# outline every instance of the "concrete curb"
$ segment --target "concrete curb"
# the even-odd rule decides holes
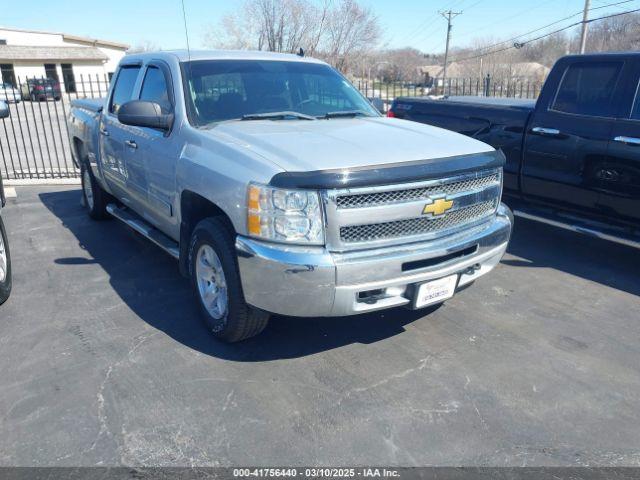
[[[80,185],[81,183],[80,178],[62,178],[60,179],[23,179],[3,180],[5,186],[43,186],[66,185]]]

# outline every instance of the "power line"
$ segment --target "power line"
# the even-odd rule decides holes
[[[549,0],[542,2],[538,3],[535,7],[531,8],[527,8],[514,14],[501,19],[495,22],[480,28],[474,30],[473,32],[461,35],[459,37],[464,38],[475,34],[479,31],[485,30],[498,24],[504,24],[504,22],[511,20],[520,16],[528,13],[535,9],[539,8],[548,4],[557,1],[555,0]]]
[[[582,24],[584,22],[579,21],[559,29],[522,42],[510,46],[484,53],[468,57],[451,60],[458,62],[474,59],[502,52],[514,48],[518,49],[528,44],[555,34]],[[633,13],[640,12],[640,8],[631,10],[608,15],[592,19],[586,20],[586,23],[592,23],[596,21],[602,20],[628,14]]]
[[[411,31],[411,34],[400,37],[402,41],[408,40],[416,34],[419,34],[420,31],[422,29],[428,30],[431,26],[435,24],[438,19],[437,16],[429,22],[430,17]],[[460,13],[462,13],[480,4],[483,0],[479,0],[469,6],[462,9]],[[427,31],[428,36],[426,37],[423,36],[422,41],[429,39],[437,33],[437,30],[433,30],[431,31]],[[452,10],[456,5],[460,5],[467,0],[461,0],[463,1],[454,2],[450,5],[449,10]],[[419,36],[416,38],[420,38],[420,34]],[[424,35],[424,32],[421,34]]]
[[[580,11],[558,20],[551,23],[503,41],[494,44],[481,47],[476,50],[485,50],[500,46],[509,43],[513,42],[518,39],[540,31],[563,22],[583,13],[582,9],[581,11]],[[597,7],[592,8],[588,11],[592,11],[619,5],[629,3],[636,0],[625,0]],[[507,49],[512,47],[511,44]],[[571,26],[567,27],[570,28]]]
[[[478,50],[484,50],[489,49],[512,42],[518,39],[545,29],[563,22],[583,13],[582,10],[568,16],[553,22],[544,26],[540,27],[528,32],[524,33],[503,41],[490,45],[478,48]],[[624,4],[629,3],[636,0],[624,0],[617,2],[604,5],[596,7],[590,8],[589,11],[592,11],[610,7]]]
[[[422,28],[427,29],[436,23],[438,19],[437,15],[433,14],[434,16],[433,18],[430,16],[407,34],[401,36],[399,42],[403,42],[411,38],[415,35],[419,33]],[[467,0],[458,0],[449,5],[449,10],[453,9],[455,6],[465,2]],[[473,7],[485,0],[479,0],[469,7],[465,8],[465,10]]]

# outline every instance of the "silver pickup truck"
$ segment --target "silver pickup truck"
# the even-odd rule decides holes
[[[488,145],[442,129],[382,116],[343,76],[324,62],[300,56],[259,52],[185,52],[131,54],[121,61],[106,100],[76,100],[70,113],[70,143],[82,173],[84,201],[92,218],[117,217],[178,259],[181,273],[190,278],[204,318],[213,335],[232,343],[260,333],[266,326],[270,313],[304,317],[351,315],[400,306],[421,308],[448,300],[456,291],[491,270],[502,258],[509,240],[513,222],[511,212],[501,203],[503,155]]]

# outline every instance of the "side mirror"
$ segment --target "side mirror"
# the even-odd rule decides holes
[[[7,103],[3,101],[0,101],[0,119],[6,118],[10,116],[10,112],[9,107]]]
[[[163,114],[160,107],[157,103],[140,100],[132,100],[121,105],[118,111],[117,116],[120,123],[127,125],[152,128],[167,131],[171,129],[174,117],[173,114]]]
[[[384,101],[379,97],[372,97],[374,98],[369,98],[370,103],[372,104],[374,108],[376,108],[379,112],[383,114],[385,113],[384,108]]]

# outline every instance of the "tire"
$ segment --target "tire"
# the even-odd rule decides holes
[[[11,259],[6,231],[1,216],[0,217],[0,304],[3,304],[8,298],[10,294],[12,286],[12,282]]]
[[[81,167],[81,177],[83,201],[88,211],[90,217],[95,220],[101,220],[111,218],[110,214],[106,210],[107,205],[113,201],[113,198],[105,191],[101,187],[96,180],[91,170],[88,166],[86,162],[82,162]]]
[[[245,302],[239,274],[235,249],[235,233],[225,220],[219,217],[212,217],[199,222],[192,233],[189,249],[189,272],[195,296],[205,323],[214,336],[221,340],[229,343],[238,342],[257,335],[263,331],[268,324],[269,314],[253,308]]]

